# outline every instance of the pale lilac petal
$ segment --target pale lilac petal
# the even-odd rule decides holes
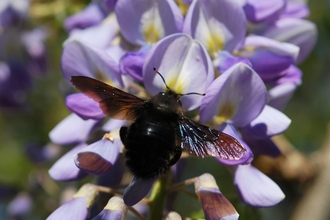
[[[145,86],[148,92],[153,95],[166,90],[166,87],[160,76],[152,70],[155,66],[163,76],[170,89],[176,93],[183,94],[191,92],[195,92],[203,94],[208,86],[212,81],[214,77],[214,71],[211,60],[203,46],[197,41],[192,39],[189,35],[183,34],[174,34],[164,38],[155,45],[153,47],[148,55],[143,68],[143,74]],[[181,98],[184,109],[191,110],[199,106],[201,101],[202,97],[198,95],[188,95]]]
[[[108,47],[111,41],[118,35],[119,27],[119,26],[115,17],[116,16],[110,16],[103,22],[97,25],[84,29],[76,29],[71,31],[69,37],[64,43],[65,44],[70,41],[75,40],[82,41],[92,46],[94,46],[100,48],[104,48]]]
[[[287,104],[291,99],[297,87],[297,85],[289,82],[290,83],[283,83],[276,86],[272,88],[268,91],[268,105],[273,107],[279,110],[283,110],[287,105]]]
[[[244,202],[251,206],[262,207],[267,207],[275,205],[282,201],[286,197],[282,191],[277,184],[264,174],[257,169],[251,165],[239,165],[235,171],[234,182],[235,186]]]
[[[123,86],[122,80],[119,72],[118,65],[105,51],[78,40],[73,40],[68,42],[64,45],[64,49],[62,55],[61,62],[61,66],[63,75],[68,82],[70,82],[72,76],[86,76],[94,78],[101,77],[102,79],[106,79],[111,82],[108,83]]]
[[[285,18],[289,17],[294,18],[305,18],[309,16],[310,12],[308,6],[305,2],[292,1],[288,1],[286,6],[285,10],[280,17],[281,18]]]
[[[128,126],[128,122],[124,120],[109,119],[102,127],[103,130],[108,132],[113,130],[116,129],[120,128],[124,126]]]
[[[243,131],[245,135],[255,139],[261,139],[280,134],[281,133],[285,131],[291,123],[291,120],[284,114],[278,110],[274,108],[267,105],[266,105],[262,112],[250,123],[246,126],[242,128],[242,133]]]
[[[14,219],[23,219],[32,211],[33,201],[31,197],[28,193],[24,192],[20,192],[12,201],[11,200],[7,207],[7,213]]]
[[[73,220],[71,219],[80,220],[85,220],[88,214],[87,204],[87,200],[86,197],[76,197],[78,198],[74,198],[71,200],[62,205],[58,208],[49,216],[48,216],[46,220],[60,220],[58,219],[65,220]]]
[[[173,0],[168,0],[142,0],[138,1],[134,0],[122,0],[117,2],[115,9],[119,24],[121,28],[121,33],[127,41],[128,40],[131,44],[143,45],[146,43],[155,43],[162,38],[168,35],[182,31],[181,30],[183,21],[183,17],[178,7]]]
[[[316,43],[317,37],[317,28],[315,24],[309,21],[296,18],[284,18],[277,21],[273,24],[269,26],[260,33],[261,34],[266,37],[274,39],[279,41],[284,42],[290,43],[299,47],[300,48],[298,58],[297,56],[296,63],[298,64],[302,62],[309,55],[311,51],[314,47]]]
[[[269,0],[265,1],[255,0],[248,0],[247,4],[243,7],[245,13],[248,20],[254,23],[262,23],[260,22],[270,23],[278,19],[285,9],[286,5],[286,0]]]
[[[69,31],[76,28],[83,29],[94,25],[99,23],[103,20],[106,15],[104,11],[100,8],[100,5],[94,2],[92,2],[83,10],[67,18],[64,22],[64,27]]]
[[[141,82],[143,81],[143,66],[146,58],[152,46],[148,45],[144,45],[146,46],[142,46],[138,52],[128,52],[120,58],[120,66],[119,66],[121,74],[128,74],[138,81]]]
[[[79,169],[75,164],[73,159],[74,155],[82,149],[88,145],[84,144],[80,144],[68,152],[55,162],[52,167],[48,171],[51,178],[57,181],[67,181],[80,179],[88,175],[84,172]]]
[[[243,156],[243,157],[238,160],[226,160],[218,158],[215,159],[220,163],[224,165],[232,166],[233,165],[244,164],[248,164],[252,162],[254,158],[254,156],[250,148],[241,138],[237,133],[236,129],[231,125],[227,124],[224,123],[219,129],[221,131],[235,138],[236,139],[245,147],[246,151]]]
[[[224,49],[225,50],[232,51],[244,37],[246,33],[246,20],[244,12],[239,4],[231,0],[202,0],[204,1],[195,0],[190,6],[185,19],[183,30],[183,32],[189,34],[194,38],[200,41],[208,50],[211,56],[213,56],[218,52]]]
[[[124,192],[123,199],[126,205],[128,206],[132,206],[139,202],[142,199],[147,195],[156,179],[143,179],[135,177],[134,177],[129,185],[125,190]]]
[[[72,94],[67,96],[66,99],[66,106],[73,112],[85,120],[90,119],[98,120],[104,118],[105,116],[101,109],[100,110],[99,104],[91,99],[85,95],[81,93],[75,93],[77,94]]]
[[[121,141],[119,139],[115,139],[112,141],[106,138],[101,139],[101,140],[89,145],[78,152],[74,157],[74,161],[77,167],[82,170],[90,174],[95,175],[105,175],[111,170],[115,163],[120,152],[120,149],[122,145]]]
[[[51,130],[49,134],[49,137],[52,142],[60,145],[64,145],[76,143],[86,140],[90,132],[97,122],[98,121],[90,119],[88,120],[84,120],[78,116],[76,114],[72,113],[64,119]]]
[[[240,127],[246,125],[259,115],[266,103],[267,94],[265,85],[257,74],[248,65],[239,62],[229,69],[216,79],[207,89],[200,108],[200,119],[203,124],[209,121],[213,118],[219,123],[226,122]]]

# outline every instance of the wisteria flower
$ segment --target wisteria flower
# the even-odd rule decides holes
[[[275,157],[281,153],[270,137],[285,131],[291,123],[290,119],[281,112],[301,82],[302,74],[297,65],[304,60],[314,46],[317,33],[315,26],[310,22],[303,20],[309,12],[305,4],[297,4],[284,0],[261,3],[254,0],[196,0],[179,2],[172,0],[145,0],[138,2],[131,0],[106,0],[93,2],[83,11],[67,21],[70,36],[63,46],[61,65],[64,78],[83,92],[67,95],[65,104],[73,113],[51,131],[50,137],[53,142],[64,145],[72,144],[76,146],[55,163],[49,172],[52,178],[61,181],[74,180],[90,174],[97,177],[98,191],[115,195],[103,210],[92,214],[88,218],[101,219],[122,219],[130,207],[142,203],[150,204],[149,219],[160,219],[164,217],[165,197],[188,184],[195,184],[195,191],[201,203],[206,219],[238,219],[238,212],[219,189],[213,177],[207,174],[177,183],[182,178],[174,178],[171,184],[169,170],[172,165],[176,177],[180,176],[180,157],[188,157],[181,152],[190,148],[176,140],[173,142],[181,148],[180,154],[173,153],[169,157],[169,164],[165,171],[145,178],[134,170],[141,165],[144,170],[154,170],[153,164],[143,165],[148,157],[157,160],[163,149],[155,151],[150,148],[150,155],[144,157],[151,141],[141,138],[141,132],[133,139],[139,141],[134,144],[128,137],[132,129],[140,130],[149,134],[170,132],[162,127],[157,118],[149,113],[139,119],[149,118],[155,126],[143,131],[145,123],[135,122],[137,112],[146,114],[144,109],[135,108],[135,99],[145,108],[148,103],[158,109],[169,104],[156,105],[153,99],[169,91],[178,96],[182,105],[181,119],[190,118],[208,126],[208,131],[232,136],[245,150],[240,157],[232,160],[223,159],[215,153],[216,145],[203,156],[212,156],[231,171],[238,194],[245,203],[252,206],[265,207],[274,205],[286,198],[280,188],[269,178],[252,165],[254,156],[260,154]],[[197,136],[189,141],[191,145],[208,136],[193,123],[179,128],[176,135],[184,137],[184,141],[188,140],[191,132],[196,132]],[[84,216],[89,207],[74,198],[72,203],[79,208]],[[157,139],[157,146],[163,146],[168,140]],[[133,156],[141,160],[133,166],[130,160]],[[89,79],[83,84],[77,84],[78,79]],[[124,159],[128,173],[123,168]],[[186,152],[195,155],[191,149]],[[119,93],[124,95],[118,100]],[[90,79],[97,79],[107,84]],[[102,139],[100,133],[105,134]]]

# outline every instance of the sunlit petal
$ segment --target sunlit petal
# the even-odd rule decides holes
[[[162,38],[168,35],[182,31],[181,30],[183,21],[183,17],[178,7],[173,0],[142,0],[138,1],[134,0],[122,0],[117,2],[115,9],[119,24],[121,28],[121,32],[125,38],[127,40],[131,43],[139,45],[142,45],[146,43],[155,43]]]
[[[236,126],[243,126],[247,124],[257,117],[264,107],[265,106],[267,97],[266,88],[259,76],[248,66],[242,63],[238,63],[229,69],[216,79],[208,88],[202,102],[200,110],[200,120],[205,123],[213,119],[219,124],[224,122],[231,123]]]
[[[252,206],[261,207],[266,207],[275,205],[282,201],[286,197],[282,191],[277,184],[264,174],[260,171],[251,165],[239,165],[235,171],[234,182],[237,189],[240,195],[244,202]]]
[[[204,47],[199,42],[192,39],[189,35],[183,34],[173,34],[159,41],[151,50],[146,60],[143,70],[144,83],[147,91],[153,95],[166,90],[166,86],[160,77],[152,70],[155,66],[163,76],[170,89],[176,93],[183,94],[191,92],[195,92],[203,94],[208,86],[214,78],[214,70],[210,59]],[[199,107],[202,97],[198,95],[188,95],[182,97],[181,100],[184,108],[190,110]]]
[[[219,51],[224,50],[232,51],[244,37],[246,33],[246,19],[243,11],[240,5],[233,1],[227,0],[195,0],[190,6],[184,22],[183,32],[190,34],[194,38],[200,41],[207,49],[212,57]]]

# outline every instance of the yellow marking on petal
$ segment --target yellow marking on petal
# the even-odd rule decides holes
[[[184,93],[185,89],[186,82],[185,84],[184,80],[180,79],[180,76],[175,76],[177,77],[174,77],[169,80],[168,80],[167,84],[170,89],[175,92],[179,94],[180,94]]]
[[[212,58],[216,57],[216,54],[223,49],[224,45],[224,40],[218,35],[213,33],[212,32],[207,40],[206,44],[206,46],[209,53]]]
[[[93,203],[98,194],[98,190],[96,186],[92,184],[86,183],[88,184],[84,184],[73,197],[73,198],[86,197],[87,207],[89,208]]]
[[[189,8],[189,4],[184,3],[182,0],[175,0],[175,1],[179,8],[183,16],[185,17],[185,15],[186,15]]]
[[[218,113],[215,117],[214,119],[217,124],[221,124],[227,121],[231,118],[232,118],[235,112],[234,106],[230,103],[225,103],[227,104],[223,105]]]
[[[153,44],[157,42],[161,37],[161,35],[157,27],[154,22],[150,22],[144,29],[144,34],[143,32],[144,40],[148,43]]]
[[[110,80],[110,78],[106,77],[106,75],[99,70],[95,71],[94,74],[95,78],[107,84],[112,86],[116,86],[113,81]]]

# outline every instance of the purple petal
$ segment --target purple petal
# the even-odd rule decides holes
[[[282,73],[280,74],[281,76],[280,78],[270,83],[269,81],[270,86],[275,86],[286,83],[291,83],[296,85],[297,86],[301,85],[302,81],[302,73],[300,69],[294,65],[292,65]]]
[[[195,39],[199,40],[208,50],[211,56],[213,56],[222,49],[227,50],[231,52],[245,36],[246,32],[246,19],[243,11],[240,5],[231,0],[204,0],[202,1],[194,1],[190,6],[185,19],[183,30],[183,32],[191,35]]]
[[[286,0],[269,0],[265,1],[253,0],[248,0],[247,4],[243,7],[244,11],[248,20],[254,23],[262,23],[260,22],[270,23],[278,19],[285,9],[286,5]]]
[[[281,151],[280,150],[270,138],[258,139],[254,139],[243,133],[242,134],[244,140],[249,146],[253,152],[255,154],[260,155],[264,155],[269,156],[275,158],[281,155]]]
[[[84,172],[77,168],[75,164],[73,159],[74,155],[82,149],[88,145],[84,144],[80,144],[68,152],[55,162],[52,167],[48,171],[51,178],[57,181],[67,181],[80,179],[88,175]]]
[[[315,24],[309,21],[296,18],[285,18],[277,21],[273,24],[269,26],[260,33],[261,34],[266,37],[278,40],[278,41],[290,43],[299,47],[300,48],[298,58],[297,56],[296,63],[298,64],[304,61],[314,47],[316,43],[317,37],[317,29]]]
[[[227,70],[234,65],[238,63],[243,63],[251,67],[252,67],[252,65],[250,61],[246,58],[238,57],[234,56],[227,51],[223,50],[218,53],[217,56],[213,62],[216,67],[220,73],[221,74],[225,72]]]
[[[104,0],[104,2],[109,11],[113,11],[117,2],[117,0]]]
[[[88,120],[84,120],[75,114],[70,114],[52,129],[49,134],[49,137],[52,142],[60,145],[64,145],[82,142],[82,141],[86,140],[92,129],[98,121],[90,119]]]
[[[156,179],[143,179],[135,177],[134,177],[129,185],[125,190],[124,192],[123,199],[126,205],[128,206],[132,206],[139,202],[142,199],[147,195]]]
[[[101,140],[89,145],[78,152],[74,157],[74,161],[77,167],[82,170],[90,174],[95,175],[105,175],[111,170],[115,163],[119,154],[122,143],[119,139],[115,139],[112,141],[106,138],[101,139]]]
[[[192,92],[203,93],[214,78],[214,71],[211,60],[203,46],[199,42],[192,39],[189,35],[183,34],[174,34],[164,38],[155,45],[154,46],[148,55],[143,68],[143,74],[145,86],[148,92],[154,95],[162,91],[166,90],[166,86],[160,77],[153,71],[153,67],[156,67],[163,76],[170,89],[175,92],[181,94]],[[184,108],[188,110],[191,110],[199,106],[201,101],[202,97],[197,95],[190,95],[186,96],[183,96],[181,100]]]
[[[249,205],[259,207],[267,207],[275,205],[282,201],[286,197],[282,191],[275,182],[274,182],[268,177],[257,169],[251,165],[240,165],[236,168],[234,179],[234,183],[243,201]]]
[[[297,87],[297,85],[293,83],[283,83],[271,88],[268,92],[268,105],[273,107],[281,111],[285,108],[287,104],[290,100],[294,93]]]
[[[85,220],[87,216],[88,212],[87,205],[86,206],[87,201],[86,197],[76,197],[78,198],[74,198],[66,203],[62,205],[53,212],[46,220],[60,220],[58,219],[65,220],[73,220],[71,219],[80,220]]]
[[[278,78],[280,73],[288,68],[295,60],[298,55],[299,49],[298,47],[292,44],[281,42],[276,41],[265,37],[259,36],[250,36],[246,38],[244,47],[242,49],[242,55],[250,60],[252,64],[254,70],[260,75],[263,80],[270,80],[276,78]]]
[[[124,37],[128,41],[133,44],[139,45],[143,45],[146,43],[155,43],[162,38],[168,35],[182,31],[181,30],[183,21],[183,17],[178,7],[173,0],[156,0],[158,1],[142,0],[138,1],[132,0],[122,0],[118,1],[115,7],[115,11],[117,16],[118,22],[121,28],[121,33]]]
[[[118,187],[120,184],[126,170],[126,168],[124,162],[124,155],[120,154],[119,155],[119,159],[118,157],[114,165],[110,171],[105,175],[103,176],[99,176],[97,179],[97,184],[102,186],[111,187]]]
[[[91,220],[121,220],[125,218],[128,209],[127,207],[124,203],[122,199],[122,198],[115,196],[109,200],[107,204],[101,212]]]
[[[148,45],[144,45],[146,46],[141,47],[139,51],[137,52],[128,52],[123,56],[121,57],[120,62],[120,72],[123,74],[128,74],[138,81],[141,82],[143,81],[143,66],[146,58],[152,46]]]
[[[209,121],[214,117],[218,123],[227,122],[239,127],[247,124],[257,117],[264,107],[266,103],[267,94],[265,86],[259,76],[248,66],[242,63],[238,63],[229,69],[216,79],[207,89],[200,108],[200,119],[203,124]]]
[[[305,18],[309,16],[310,12],[307,4],[303,2],[288,1],[284,12],[283,13],[280,17],[283,18],[291,17],[292,18]]]
[[[32,142],[34,143],[31,143],[24,145],[24,150],[27,155],[28,158],[33,162],[38,164],[41,163],[47,162],[55,158],[59,158],[58,157],[61,151],[61,147],[58,145],[51,143],[47,144],[43,144]]]
[[[105,117],[105,116],[101,109],[100,108],[99,104],[91,99],[85,95],[81,93],[75,93],[77,94],[72,94],[67,96],[66,99],[66,106],[73,112],[85,120],[90,119],[99,120]]]
[[[243,156],[243,157],[238,160],[223,160],[225,159],[216,158],[217,161],[222,164],[225,165],[229,166],[241,164],[248,164],[252,162],[254,158],[254,156],[251,150],[247,144],[241,139],[237,133],[236,129],[231,125],[227,124],[224,123],[220,128],[219,130],[233,137],[237,140],[245,147],[246,151]]]
[[[0,14],[0,24],[1,26],[6,27],[13,25],[19,25],[23,20],[23,19],[27,17],[28,12],[30,5],[30,1],[22,0],[18,1],[13,2],[11,1],[4,1],[1,3]]]
[[[61,66],[63,74],[67,81],[70,82],[72,76],[86,76],[94,78],[101,77],[103,81],[105,79],[111,81],[107,83],[123,86],[122,80],[119,72],[118,65],[106,52],[98,48],[76,40],[73,40],[68,42],[64,45],[64,49],[62,55],[61,62]]]
[[[84,29],[91,26],[95,25],[99,23],[104,19],[106,15],[104,11],[100,8],[100,5],[94,2],[92,2],[83,10],[67,18],[64,23],[64,27],[69,31],[76,28],[80,29]]]
[[[291,123],[291,120],[285,115],[281,112],[276,109],[266,105],[262,112],[259,115],[259,116],[252,121],[246,126],[242,128],[242,132],[247,136],[254,139],[261,139],[280,134],[281,133],[285,131]]]
[[[45,41],[48,36],[48,29],[44,27],[34,28],[33,30],[24,32],[21,39],[22,43],[25,47],[29,57],[31,60],[31,68],[37,72],[45,73],[46,72],[47,64]]]

